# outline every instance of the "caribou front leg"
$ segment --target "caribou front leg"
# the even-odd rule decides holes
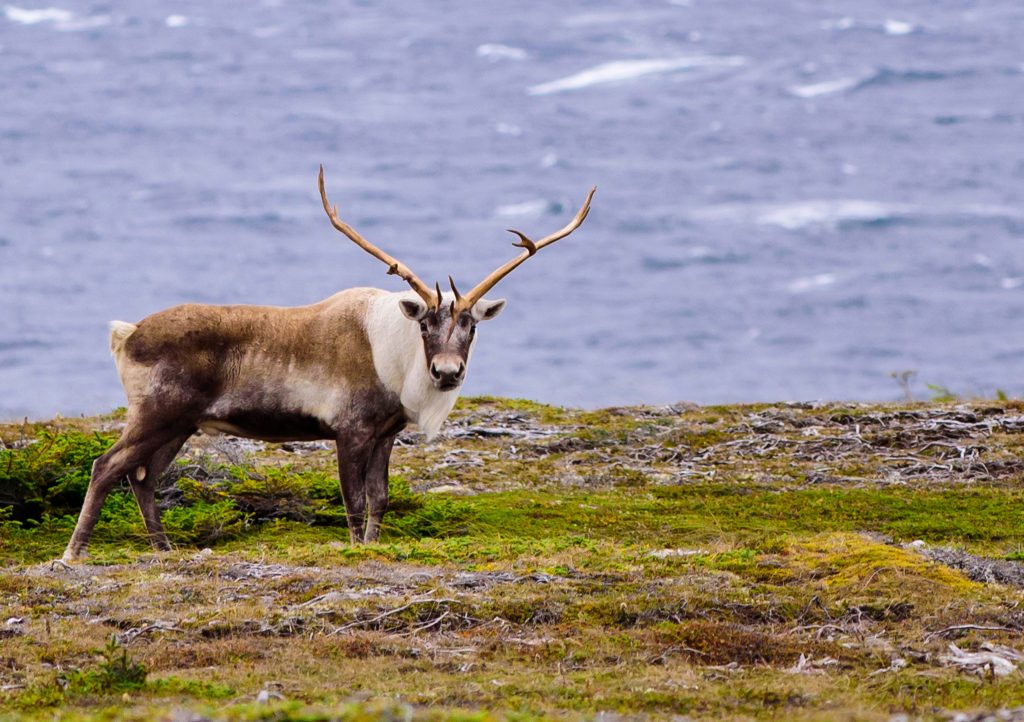
[[[363,542],[366,504],[366,473],[374,445],[373,437],[360,435],[358,439],[338,437],[337,444],[338,465],[340,485],[345,507],[351,543],[355,544]]]
[[[388,505],[389,485],[389,461],[397,433],[389,436],[377,440],[372,453],[367,467],[365,487],[368,510],[364,542],[378,542],[382,519]]]

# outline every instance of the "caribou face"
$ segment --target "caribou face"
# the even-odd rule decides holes
[[[403,314],[411,321],[418,323],[423,343],[425,361],[434,387],[441,391],[452,391],[464,382],[471,349],[475,341],[477,322],[484,320],[490,320],[500,314],[506,303],[505,299],[493,300],[481,299],[469,309],[458,312],[454,302],[430,308],[420,299],[404,299],[399,302]],[[439,288],[436,297],[441,298]]]

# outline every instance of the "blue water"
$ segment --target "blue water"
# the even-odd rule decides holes
[[[105,339],[108,319],[130,320],[179,302],[305,304],[352,285],[403,286],[328,225],[315,188],[317,166],[325,163],[329,192],[347,220],[430,282],[452,274],[467,288],[513,253],[507,226],[540,236],[563,225],[593,183],[600,188],[583,229],[532,259],[495,289],[511,300],[503,316],[484,327],[465,390],[588,406],[643,402],[901,398],[890,372],[916,369],[912,390],[927,399],[926,382],[967,394],[1024,393],[1024,42],[1024,2],[936,0],[748,3],[724,0],[525,2],[412,2],[113,3],[17,0],[0,10],[0,418],[96,412],[124,403]]]

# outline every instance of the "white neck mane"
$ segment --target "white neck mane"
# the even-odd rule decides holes
[[[441,391],[434,387],[428,372],[423,344],[417,324],[404,316],[400,309],[399,300],[403,298],[417,298],[414,293],[410,292],[381,294],[371,300],[366,320],[366,328],[372,350],[373,361],[377,374],[387,389],[398,395],[408,417],[430,440],[436,436],[458,398],[459,390]],[[451,302],[452,298],[446,298],[445,303]]]

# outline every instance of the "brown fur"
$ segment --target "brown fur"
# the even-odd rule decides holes
[[[352,289],[337,294],[317,304],[301,307],[180,305],[151,315],[138,324],[138,329],[124,342],[124,351],[132,362],[149,366],[161,363],[172,365],[205,384],[229,385],[238,381],[241,374],[258,370],[245,368],[242,361],[247,351],[264,348],[283,361],[294,361],[307,366],[318,366],[333,377],[344,378],[358,388],[372,387],[376,380],[368,341],[362,319],[371,296],[381,292],[370,289]]]

